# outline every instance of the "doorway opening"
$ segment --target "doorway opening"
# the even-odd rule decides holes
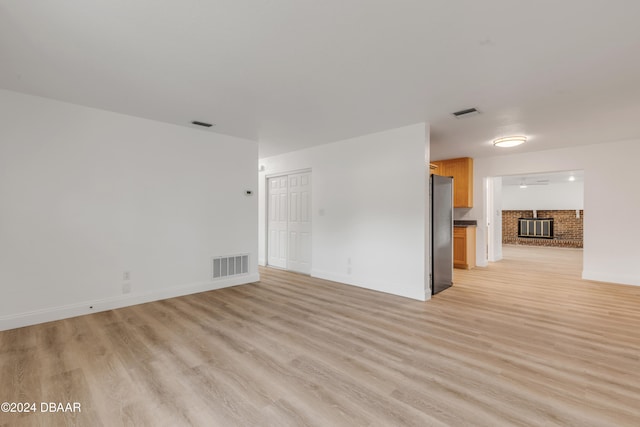
[[[502,259],[502,245],[508,245],[547,248],[571,248],[582,252],[584,229],[583,223],[584,213],[584,172],[580,170],[491,177],[485,179],[487,231],[487,261],[497,261]]]
[[[311,274],[311,231],[311,170],[267,177],[267,208],[267,231],[266,235],[267,245],[267,265],[269,266],[307,274]]]

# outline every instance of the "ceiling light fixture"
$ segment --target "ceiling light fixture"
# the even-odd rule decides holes
[[[575,176],[571,175],[569,178],[569,182],[570,181],[572,182],[576,180]]]
[[[522,189],[526,189],[527,187],[526,183],[524,181],[520,184],[520,188]]]
[[[526,142],[527,138],[524,136],[511,136],[507,137],[499,138],[493,141],[493,145],[497,147],[514,147],[522,144]]]

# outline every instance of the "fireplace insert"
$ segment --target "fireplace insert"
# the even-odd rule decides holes
[[[554,239],[554,218],[518,218],[518,237],[531,238],[541,238]]]

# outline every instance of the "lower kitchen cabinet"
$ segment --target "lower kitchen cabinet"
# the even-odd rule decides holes
[[[455,226],[453,236],[453,259],[455,268],[468,269],[474,268],[476,264],[476,226],[464,226],[466,227]]]

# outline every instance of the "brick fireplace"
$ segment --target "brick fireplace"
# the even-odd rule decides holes
[[[520,218],[533,218],[535,213],[531,210],[504,210],[502,213],[502,240],[503,244],[510,244],[534,246],[568,247],[573,248],[583,248],[583,219],[584,211],[580,210],[580,218],[576,218],[576,210],[537,210],[537,218],[553,218],[553,238],[542,238],[518,237],[518,227]]]

